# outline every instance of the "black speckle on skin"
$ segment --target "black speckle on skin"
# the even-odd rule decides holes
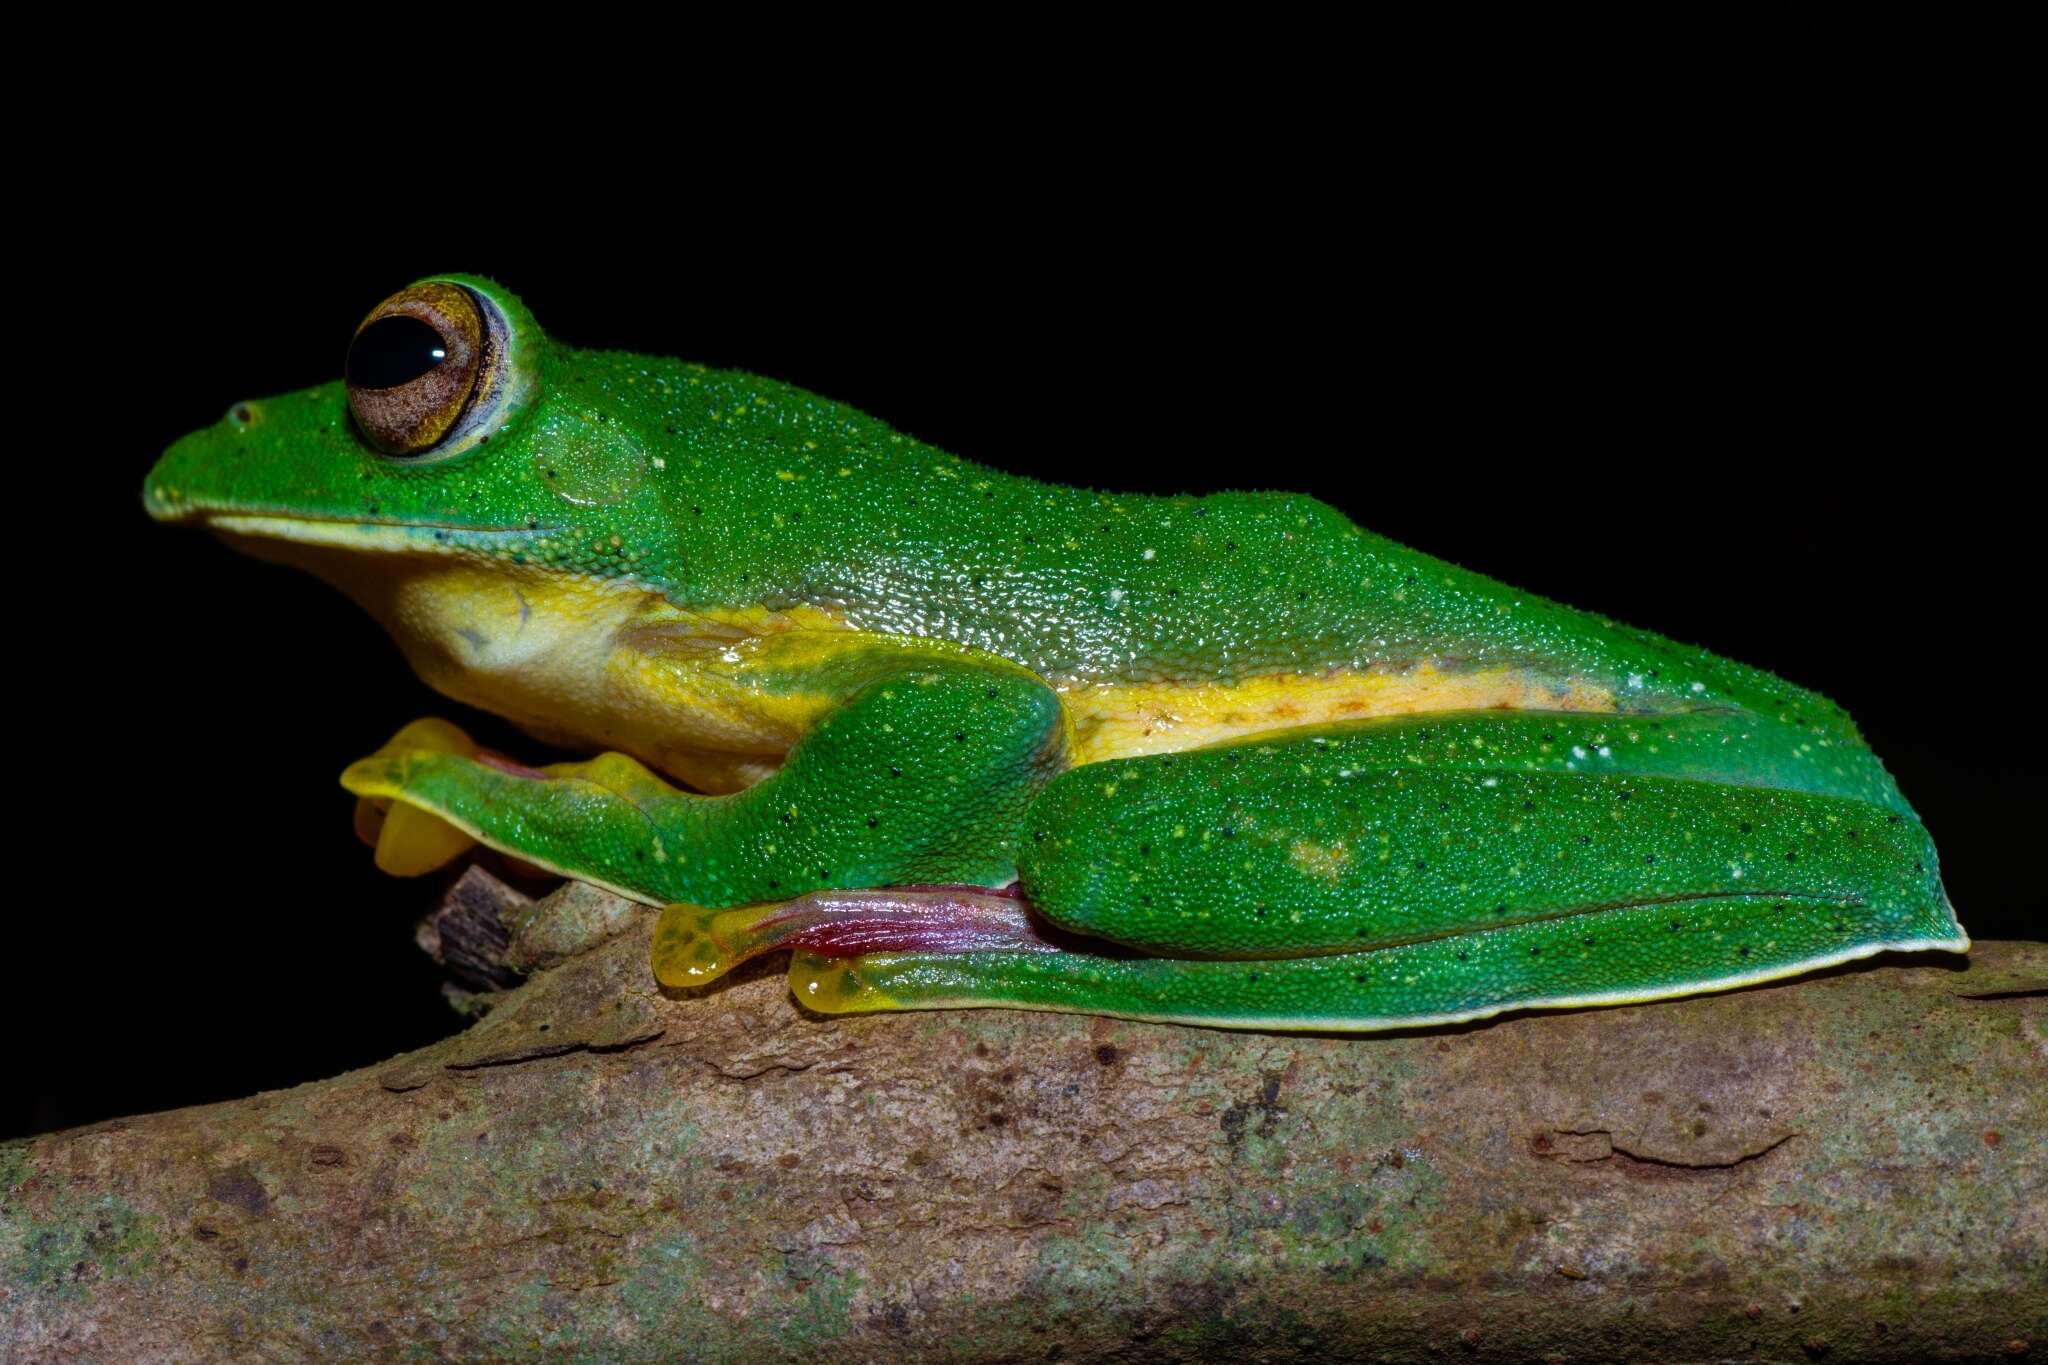
[[[1115,1046],[1108,1044],[1102,1044],[1095,1049],[1094,1056],[1099,1065],[1106,1067],[1114,1065],[1118,1060],[1120,1054]]]

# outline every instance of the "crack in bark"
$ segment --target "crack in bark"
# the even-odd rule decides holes
[[[776,1072],[795,1074],[806,1072],[823,1064],[822,1059],[799,1063],[777,1061],[766,1063],[752,1070],[740,1070],[731,1068],[707,1058],[694,1058],[722,1079],[746,1082]]]
[[[1601,1128],[1584,1129],[1552,1129],[1550,1135],[1539,1134],[1532,1144],[1532,1149],[1539,1158],[1577,1165],[1593,1165],[1618,1157],[1628,1163],[1686,1172],[1698,1172],[1731,1170],[1762,1159],[1792,1139],[1804,1135],[1798,1132],[1786,1133],[1753,1152],[1746,1152],[1726,1161],[1690,1161],[1633,1151],[1616,1143],[1612,1130]],[[1571,1138],[1600,1138],[1605,1140],[1605,1150],[1582,1156],[1556,1149],[1553,1136]]]
[[[601,1054],[619,1053],[643,1046],[660,1038],[661,1029],[645,1036],[627,1039],[619,1042],[596,1042],[577,1040],[533,1045],[481,1056],[447,1061],[442,1065],[450,1071],[467,1071],[498,1067],[507,1067],[582,1052]]]

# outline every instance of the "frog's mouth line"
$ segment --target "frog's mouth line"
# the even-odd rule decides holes
[[[182,520],[195,520],[207,529],[222,534],[340,548],[388,552],[454,551],[483,542],[495,547],[543,538],[552,533],[546,528],[479,526],[357,518],[320,518],[196,509]]]

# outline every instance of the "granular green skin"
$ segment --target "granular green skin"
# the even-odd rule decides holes
[[[1444,660],[1466,668],[1498,663],[1611,684],[1642,711],[1728,704],[1853,738],[1839,707],[1761,671],[1519,591],[1362,530],[1326,503],[1292,493],[1225,493],[1199,498],[1102,493],[1003,474],[934,448],[848,407],[771,379],[654,356],[575,349],[548,342],[538,398],[487,446],[450,460],[410,463],[381,458],[356,432],[341,383],[247,404],[173,446],[150,476],[147,498],[168,486],[216,505],[417,528],[478,554],[656,585],[676,604],[735,607],[821,604],[843,609],[856,627],[885,634],[948,639],[1014,660],[1042,677],[1188,680]],[[515,299],[483,281],[468,279],[523,315]]]
[[[1562,729],[1556,717],[1490,715],[1369,723],[1303,742],[1246,744],[1072,770],[1052,784],[1030,809],[1019,874],[1034,903],[1064,927],[1166,955],[1267,957],[1374,947],[1588,912],[1588,907],[1730,898],[1762,902],[1796,894],[1835,905],[1841,932],[1876,918],[1898,932],[1934,936],[1944,927],[1931,841],[1918,823],[1872,804],[1765,786],[1737,786],[1656,774],[1659,754],[1634,755],[1620,741],[1639,721],[1572,727],[1614,733],[1615,745],[1548,744],[1537,736]],[[1490,739],[1467,766],[1428,763],[1430,746],[1469,746],[1482,730]],[[1247,909],[1218,904],[1205,867],[1228,866],[1234,895]],[[1547,752],[1545,758],[1519,758],[1516,741]]]
[[[1371,535],[1314,498],[1273,492],[1168,499],[1062,487],[982,469],[838,404],[759,376],[550,343],[519,301],[485,280],[449,276],[508,324],[504,400],[457,453],[393,460],[368,441],[342,383],[248,404],[175,444],[148,477],[144,501],[164,519],[243,518],[240,536],[273,536],[377,609],[432,684],[550,738],[618,752],[536,773],[495,767],[469,753],[398,747],[358,762],[343,780],[359,797],[426,810],[467,835],[551,869],[658,903],[712,910],[776,903],[816,891],[1014,882],[1053,925],[1087,937],[1063,955],[927,954],[910,938],[811,989],[821,1006],[850,1009],[1005,1004],[1284,1027],[1383,1027],[1529,1004],[1641,998],[1742,983],[1893,948],[1965,948],[1924,830],[1839,706],[1761,671],[1515,590]],[[1274,731],[1227,747],[1149,754],[1121,730],[1207,708]],[[663,981],[696,984],[717,951],[679,918],[655,942]],[[1355,712],[1421,706],[1424,715],[1329,722],[1338,686]],[[406,595],[392,583],[424,565],[444,574],[435,592]],[[664,766],[720,796],[678,790],[652,769]]]

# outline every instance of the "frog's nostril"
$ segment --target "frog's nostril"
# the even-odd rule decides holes
[[[246,402],[237,402],[229,411],[229,418],[238,425],[247,426],[254,422],[257,414],[253,406]]]
[[[184,513],[180,491],[152,477],[144,486],[143,501],[146,512],[154,519],[161,521],[177,521]]]

